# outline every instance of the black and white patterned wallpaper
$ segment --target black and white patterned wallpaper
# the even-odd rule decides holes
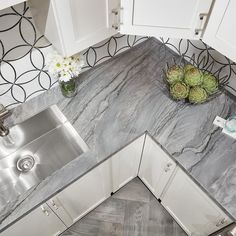
[[[29,9],[26,3],[22,3],[10,8],[0,11],[0,102],[8,107],[12,107],[18,104],[25,102],[29,99],[51,88],[57,84],[57,81],[49,75],[45,69],[45,58],[47,54],[53,51],[51,44],[39,33],[34,25]],[[184,54],[185,59],[190,59],[194,53],[194,63],[201,67],[207,67],[214,60],[214,70],[220,75],[227,74],[226,86],[234,92],[236,92],[236,64],[220,54],[200,41],[164,39],[160,39],[164,44],[180,54]],[[95,46],[89,48],[83,52],[86,62],[84,69],[88,69],[116,55],[121,52],[130,48],[143,41],[148,37],[127,36],[123,35],[117,35]]]
[[[49,74],[44,70],[45,58],[45,54],[50,47],[50,45],[42,35],[38,34],[32,22],[32,19],[29,13],[29,8],[23,3],[11,8],[5,9],[0,12],[0,102],[7,106],[12,106],[24,102],[28,99],[40,93],[41,92],[51,88],[55,82],[51,80]]]

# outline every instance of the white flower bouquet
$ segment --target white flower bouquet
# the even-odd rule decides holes
[[[48,70],[51,75],[56,76],[59,80],[60,81],[66,82],[73,78],[77,77],[80,73],[84,64],[84,63],[83,59],[81,55],[78,56],[64,57],[59,54],[55,52],[55,53],[49,55],[47,62],[48,66]]]
[[[65,97],[72,97],[76,95],[76,87],[77,89],[76,83],[76,79],[80,73],[84,64],[84,63],[83,59],[81,55],[78,56],[64,57],[59,54],[55,52],[54,52],[47,57],[47,64],[48,72],[53,76],[57,78],[58,78],[59,83],[62,93]]]

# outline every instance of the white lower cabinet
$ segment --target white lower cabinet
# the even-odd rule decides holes
[[[111,169],[112,174],[113,192],[117,191],[119,189],[126,184],[131,180],[136,177],[137,177],[141,158],[144,141],[145,135],[143,135],[124,148],[111,157],[112,168]]]
[[[102,163],[90,171],[78,180],[67,187],[40,207],[30,213],[3,232],[2,231],[1,236],[17,236],[21,235],[28,236],[57,236],[78,220],[109,197],[111,193],[116,191],[138,175],[144,183],[157,198],[160,198],[163,205],[166,209],[185,231],[188,235],[195,236],[206,236],[218,230],[231,223],[232,221],[202,190],[183,170],[176,166],[176,164],[149,135],[143,135]]]
[[[34,210],[29,214],[24,217],[6,230],[1,233],[0,234],[2,236],[55,236],[61,234],[66,228],[65,224],[57,217],[47,204],[43,204],[42,206]]]
[[[161,198],[162,203],[165,208],[180,225],[184,229],[188,235],[195,236],[205,236],[210,234],[231,223],[231,219],[204,193],[192,180],[184,171],[178,168],[171,181],[170,181]]]
[[[110,160],[107,160],[89,172],[81,178],[69,186],[50,200],[47,202],[51,208],[62,220],[69,227],[74,223],[109,197],[112,191],[111,177],[110,172],[111,167],[110,164]]]
[[[117,153],[112,157],[102,163],[90,171],[78,180],[70,185],[48,201],[43,206],[30,213],[22,219],[3,232],[2,236],[17,236],[21,235],[28,236],[42,236],[42,224],[43,226],[43,236],[51,236],[58,235],[109,197],[113,191],[115,191],[127,183],[132,179],[136,177],[138,172],[145,135],[144,135]]]
[[[176,163],[170,158],[152,138],[148,135],[146,135],[145,145],[144,147],[140,169],[138,175],[143,182],[158,199],[163,191],[163,190],[170,178],[174,171],[176,167]]]

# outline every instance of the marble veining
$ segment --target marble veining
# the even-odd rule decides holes
[[[26,195],[28,197],[20,196],[15,202],[1,208],[0,220],[2,220],[1,229],[39,205],[66,186],[77,179],[100,162],[146,131],[161,145],[165,148],[168,152],[195,180],[213,198],[230,214],[236,219],[236,190],[235,186],[236,180],[236,141],[222,134],[220,130],[212,124],[216,115],[226,117],[236,113],[236,106],[235,99],[228,94],[224,93],[215,99],[205,104],[199,105],[191,105],[180,102],[176,102],[170,99],[162,79],[162,69],[166,61],[170,61],[174,53],[168,49],[163,48],[163,44],[154,39],[150,39],[145,42],[105,63],[82,74],[80,80],[79,88],[77,96],[71,99],[64,99],[57,87],[15,108],[12,116],[8,121],[10,125],[20,122],[51,105],[56,103],[90,148],[89,152],[74,160],[43,181]]]

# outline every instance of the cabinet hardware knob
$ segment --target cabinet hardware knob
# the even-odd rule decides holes
[[[170,171],[172,169],[168,167],[167,167],[163,170],[166,172]]]
[[[58,208],[58,207],[54,200],[51,200],[51,203],[55,210],[59,209]]]
[[[206,13],[200,13],[199,15],[199,19],[202,20],[208,16],[208,14]]]
[[[112,9],[112,13],[115,15],[119,15],[117,14],[119,13],[117,9]]]
[[[112,27],[113,28],[116,30],[120,29],[119,28],[118,25],[113,24]]]
[[[226,220],[224,217],[223,219],[219,221],[216,225],[218,227],[223,226],[221,225],[225,224]]]
[[[164,170],[166,172],[170,171],[172,169],[170,168],[173,164],[171,162],[167,163],[167,164]]]
[[[43,213],[47,216],[51,215],[50,214],[50,212],[43,206],[41,206],[41,209]]]
[[[170,167],[174,164],[171,163],[167,163],[167,167]]]

